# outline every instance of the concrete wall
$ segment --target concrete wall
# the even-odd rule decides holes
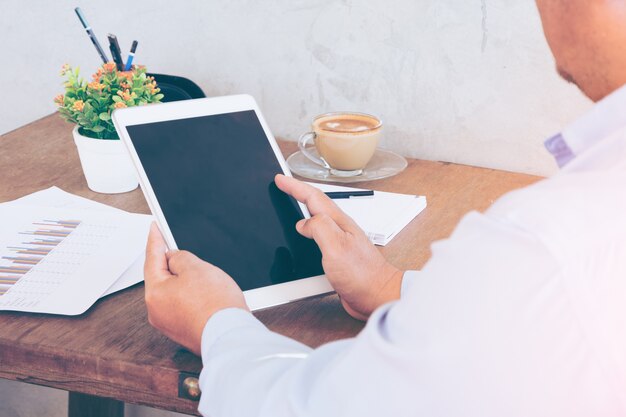
[[[246,92],[257,98],[276,136],[293,138],[303,131],[314,114],[341,109],[364,111],[380,115],[386,123],[385,146],[406,156],[451,161],[540,174],[552,173],[555,165],[542,149],[541,141],[590,105],[575,89],[557,78],[532,0],[445,0],[333,1],[329,0],[203,1],[119,1],[97,2],[57,0],[53,2],[2,0],[0,87],[3,104],[0,114],[0,134],[54,111],[51,98],[62,90],[58,70],[64,62],[79,65],[88,76],[100,62],[72,9],[80,4],[104,46],[108,31],[117,34],[125,52],[134,38],[140,41],[136,60],[153,71],[187,76],[198,82],[210,96]]]
[[[146,64],[151,71],[186,76],[198,82],[209,95],[249,93],[256,97],[276,136],[295,138],[317,113],[343,109],[377,113],[386,123],[384,146],[406,156],[450,161],[547,175],[556,169],[552,159],[543,151],[542,140],[590,106],[588,100],[557,78],[532,0],[341,0],[244,0],[134,1],[0,0],[0,134],[55,111],[51,99],[62,90],[58,70],[64,62],[80,66],[87,77],[100,62],[72,9],[80,5],[103,44],[108,31],[117,34],[126,53],[133,39],[140,40],[136,62]],[[64,415],[65,393],[2,381],[0,385],[0,414],[6,416]],[[156,416],[160,413],[130,407],[129,416]]]

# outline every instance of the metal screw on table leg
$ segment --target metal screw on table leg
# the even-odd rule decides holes
[[[199,401],[201,394],[198,378],[200,376],[196,373],[182,371],[179,373],[178,386],[178,394],[179,398],[183,398],[188,399],[194,401]]]
[[[198,378],[192,377],[188,377],[183,380],[183,385],[187,397],[192,400],[199,400],[201,394],[201,390],[200,390]]]

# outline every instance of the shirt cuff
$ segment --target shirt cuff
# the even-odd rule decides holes
[[[253,327],[266,328],[263,324],[248,311],[240,308],[228,308],[219,311],[213,314],[206,324],[203,331],[201,345],[202,357],[205,358],[211,348],[220,338],[233,330],[248,327]]]
[[[405,271],[402,281],[401,286],[401,297],[405,295],[417,278],[420,273],[420,271]]]

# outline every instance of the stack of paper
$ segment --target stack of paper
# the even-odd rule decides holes
[[[68,315],[82,314],[99,298],[143,281],[143,255],[151,216],[133,214],[64,192],[55,186],[8,203],[0,204],[0,310],[7,310]]]
[[[335,199],[335,203],[359,225],[366,233],[371,241],[376,245],[385,246],[406,226],[420,213],[427,207],[426,197],[385,192],[375,191],[373,197],[358,197],[346,199]],[[359,189],[326,184],[308,183],[325,192],[352,191]]]

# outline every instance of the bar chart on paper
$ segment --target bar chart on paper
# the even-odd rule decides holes
[[[96,213],[86,210],[67,210],[13,205],[8,207],[0,207],[0,292],[0,310],[43,312],[59,314],[80,314],[96,301],[102,294],[134,260],[144,247],[150,221],[142,216],[127,214]]]
[[[19,233],[24,237],[18,244],[21,246],[9,246],[5,248],[11,255],[2,257],[0,261],[0,297],[9,291],[27,274],[35,275],[39,273],[37,265],[42,263],[51,252],[61,245],[66,238],[79,226],[81,222],[77,220],[42,220],[41,222],[33,223],[31,229]]]
[[[68,239],[81,224],[80,220],[42,220],[32,223],[29,229],[18,232],[16,246],[7,246],[4,252],[10,254],[0,257],[0,296],[7,294],[14,290],[10,297],[0,298],[0,305],[18,305],[22,307],[29,307],[37,304],[41,298],[49,294],[60,285],[67,276],[73,273],[84,257],[89,255],[88,251],[81,250],[81,239]],[[97,245],[98,233],[89,233],[89,246]]]

